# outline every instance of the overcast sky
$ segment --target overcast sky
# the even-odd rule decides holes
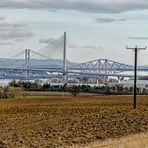
[[[134,55],[133,51],[125,49],[126,45],[130,47],[135,47],[136,44],[140,47],[148,46],[148,1],[146,0],[0,0],[0,57],[9,57],[14,54],[23,50],[24,49],[29,48],[35,51],[38,51],[48,44],[48,42],[62,36],[63,32],[66,31],[68,40],[68,49],[67,58],[72,61],[78,62],[82,62],[89,61],[102,58],[106,58],[112,60],[129,64],[133,64],[134,60],[133,55]],[[140,65],[148,65],[148,49],[145,51],[140,51],[138,61]]]

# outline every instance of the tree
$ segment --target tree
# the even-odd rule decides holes
[[[43,91],[45,91],[50,90],[51,86],[50,84],[46,83],[44,84],[43,85]]]
[[[133,93],[134,88],[132,87],[130,87],[129,90],[130,93]]]
[[[82,85],[81,87],[81,91],[84,92],[90,92],[91,88],[89,85]]]
[[[67,90],[67,86],[66,82],[63,86],[63,91],[66,92]]]
[[[80,94],[80,87],[75,85],[73,85],[69,90],[70,94],[71,93],[75,98],[79,92]]]
[[[123,92],[124,89],[122,85],[117,85],[117,91],[119,92]]]
[[[125,92],[129,92],[129,91],[128,87],[125,87],[124,90]]]

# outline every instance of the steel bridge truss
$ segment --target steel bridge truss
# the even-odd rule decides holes
[[[78,71],[86,73],[91,73],[106,74],[117,74],[119,73],[133,70],[134,67],[131,65],[129,65],[121,63],[106,59],[97,59],[99,60],[95,60],[80,64],[72,66],[73,67],[70,67],[71,70]]]

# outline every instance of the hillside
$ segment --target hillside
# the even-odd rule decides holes
[[[30,60],[30,66],[36,68],[47,68],[52,67],[57,68],[62,67],[63,63],[63,60],[61,59],[32,59],[34,60]],[[4,58],[0,58],[0,67],[24,67],[25,64],[25,60],[23,59],[12,59]],[[67,62],[67,66],[71,66],[75,64],[76,64],[76,63],[68,61]]]

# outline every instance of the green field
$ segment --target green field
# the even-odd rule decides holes
[[[76,98],[64,93],[44,93],[30,92],[25,98],[21,99],[12,99],[0,100],[0,145],[4,145],[8,147],[50,147],[48,148],[57,147],[67,147],[78,144],[79,145],[85,145],[93,142],[105,140],[109,138],[118,138],[124,136],[148,131],[148,96],[139,96],[137,100],[137,109],[133,111],[133,100],[132,96],[102,96],[84,95],[82,94]]]

